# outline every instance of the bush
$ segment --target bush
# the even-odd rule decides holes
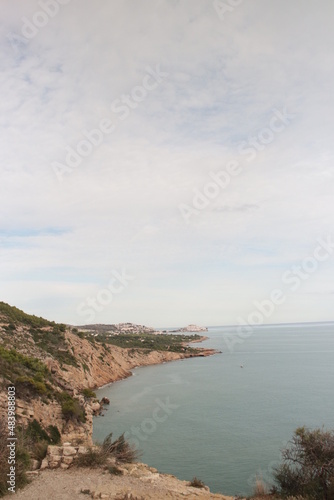
[[[79,422],[86,422],[85,410],[80,404],[78,400],[72,397],[66,392],[63,392],[57,395],[59,401],[61,405],[63,417],[64,417],[66,421],[73,420]]]
[[[32,420],[34,421],[29,422],[29,423],[25,431],[27,436],[34,442],[41,441],[45,441],[49,442],[50,441],[49,436],[36,419]]]
[[[298,497],[299,496],[316,500],[320,499],[329,500],[334,500],[334,431],[326,431],[318,429],[312,431],[304,427],[296,429],[289,446],[282,451],[283,463],[274,470],[274,477],[279,486],[279,493],[285,497],[290,496]]]
[[[15,379],[15,385],[17,388],[18,393],[20,393],[20,389],[26,389],[30,392],[36,395],[43,395],[47,393],[47,388],[43,381],[36,380],[36,377],[31,377],[23,375],[24,376],[20,376]]]
[[[112,432],[104,440],[102,445],[88,448],[87,453],[78,456],[76,463],[78,466],[91,467],[105,465],[109,458],[114,458],[120,462],[129,463],[135,461],[139,455],[138,451],[127,442],[123,433],[119,438],[112,442]],[[116,474],[122,472],[116,467],[108,468],[112,474]]]
[[[108,456],[112,456],[121,462],[129,463],[133,462],[138,459],[139,453],[133,445],[132,447],[125,438],[123,434],[117,439],[113,442],[111,441],[112,433],[110,433],[103,442],[102,447],[103,452]]]
[[[97,449],[90,447],[87,452],[78,456],[76,460],[76,464],[80,467],[93,467],[103,465],[107,462],[106,461],[107,457],[102,452],[101,448],[97,448]]]
[[[49,424],[48,431],[50,442],[50,443],[56,445],[60,443],[61,439],[61,435],[57,427],[58,426],[50,425]]]
[[[195,476],[189,484],[189,486],[195,487],[198,488],[204,488],[205,486],[205,485],[201,480],[196,477]]]
[[[82,390],[82,393],[84,397],[88,399],[92,398],[96,398],[96,394],[93,390],[89,388],[86,388]]]

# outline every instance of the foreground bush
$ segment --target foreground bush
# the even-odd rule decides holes
[[[321,500],[334,500],[334,431],[326,431],[318,429],[312,431],[303,427],[296,430],[290,444],[282,453],[283,462],[274,472],[275,479],[279,486],[279,492],[283,497],[292,496],[296,497],[301,496],[308,499]]]
[[[89,448],[87,452],[77,458],[76,465],[81,466],[93,467],[95,466],[106,465],[108,458],[113,458],[120,462],[127,463],[134,462],[139,456],[138,451],[124,438],[124,434],[114,441],[112,441],[112,432],[104,440],[102,445]]]

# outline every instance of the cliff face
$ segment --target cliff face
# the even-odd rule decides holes
[[[61,378],[69,384],[69,388],[74,387],[78,390],[88,387],[93,388],[97,387],[122,379],[131,375],[130,370],[138,366],[144,366],[162,363],[162,362],[181,359],[187,357],[185,354],[165,351],[155,351],[147,352],[146,350],[121,348],[116,346],[110,345],[106,347],[99,343],[92,344],[90,341],[80,338],[72,333],[66,332],[66,338],[69,348],[78,361],[79,367],[69,366],[65,372],[59,367],[59,363],[50,366],[51,370],[55,369]]]

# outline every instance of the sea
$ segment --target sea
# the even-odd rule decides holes
[[[197,346],[217,349],[223,352],[206,358],[194,358],[134,369],[133,376],[97,390],[98,398],[108,397],[111,403],[104,415],[94,418],[93,439],[101,442],[111,431],[116,439],[122,432],[141,452],[140,460],[163,472],[172,474],[183,480],[190,480],[195,476],[209,486],[211,491],[232,495],[248,495],[252,493],[256,477],[260,477],[269,485],[273,484],[272,470],[281,463],[281,450],[286,447],[297,427],[334,429],[334,323],[302,323],[259,326],[241,336],[237,327],[211,327],[206,335],[210,338]]]

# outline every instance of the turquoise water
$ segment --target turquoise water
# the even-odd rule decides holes
[[[163,472],[171,473],[182,479],[191,480],[195,475],[204,481],[212,491],[233,495],[251,493],[255,475],[260,472],[265,481],[271,482],[271,468],[280,461],[280,449],[286,444],[296,427],[301,426],[334,428],[334,323],[283,325],[257,327],[251,336],[229,349],[225,339],[237,334],[235,327],[215,327],[209,329],[209,339],[200,345],[218,349],[224,352],[207,358],[197,358],[167,363],[161,365],[134,369],[134,376],[97,391],[99,397],[106,396],[110,398],[111,404],[104,417],[94,418],[94,438],[101,441],[111,431],[115,437],[125,431],[127,437],[142,450],[141,460]]]

